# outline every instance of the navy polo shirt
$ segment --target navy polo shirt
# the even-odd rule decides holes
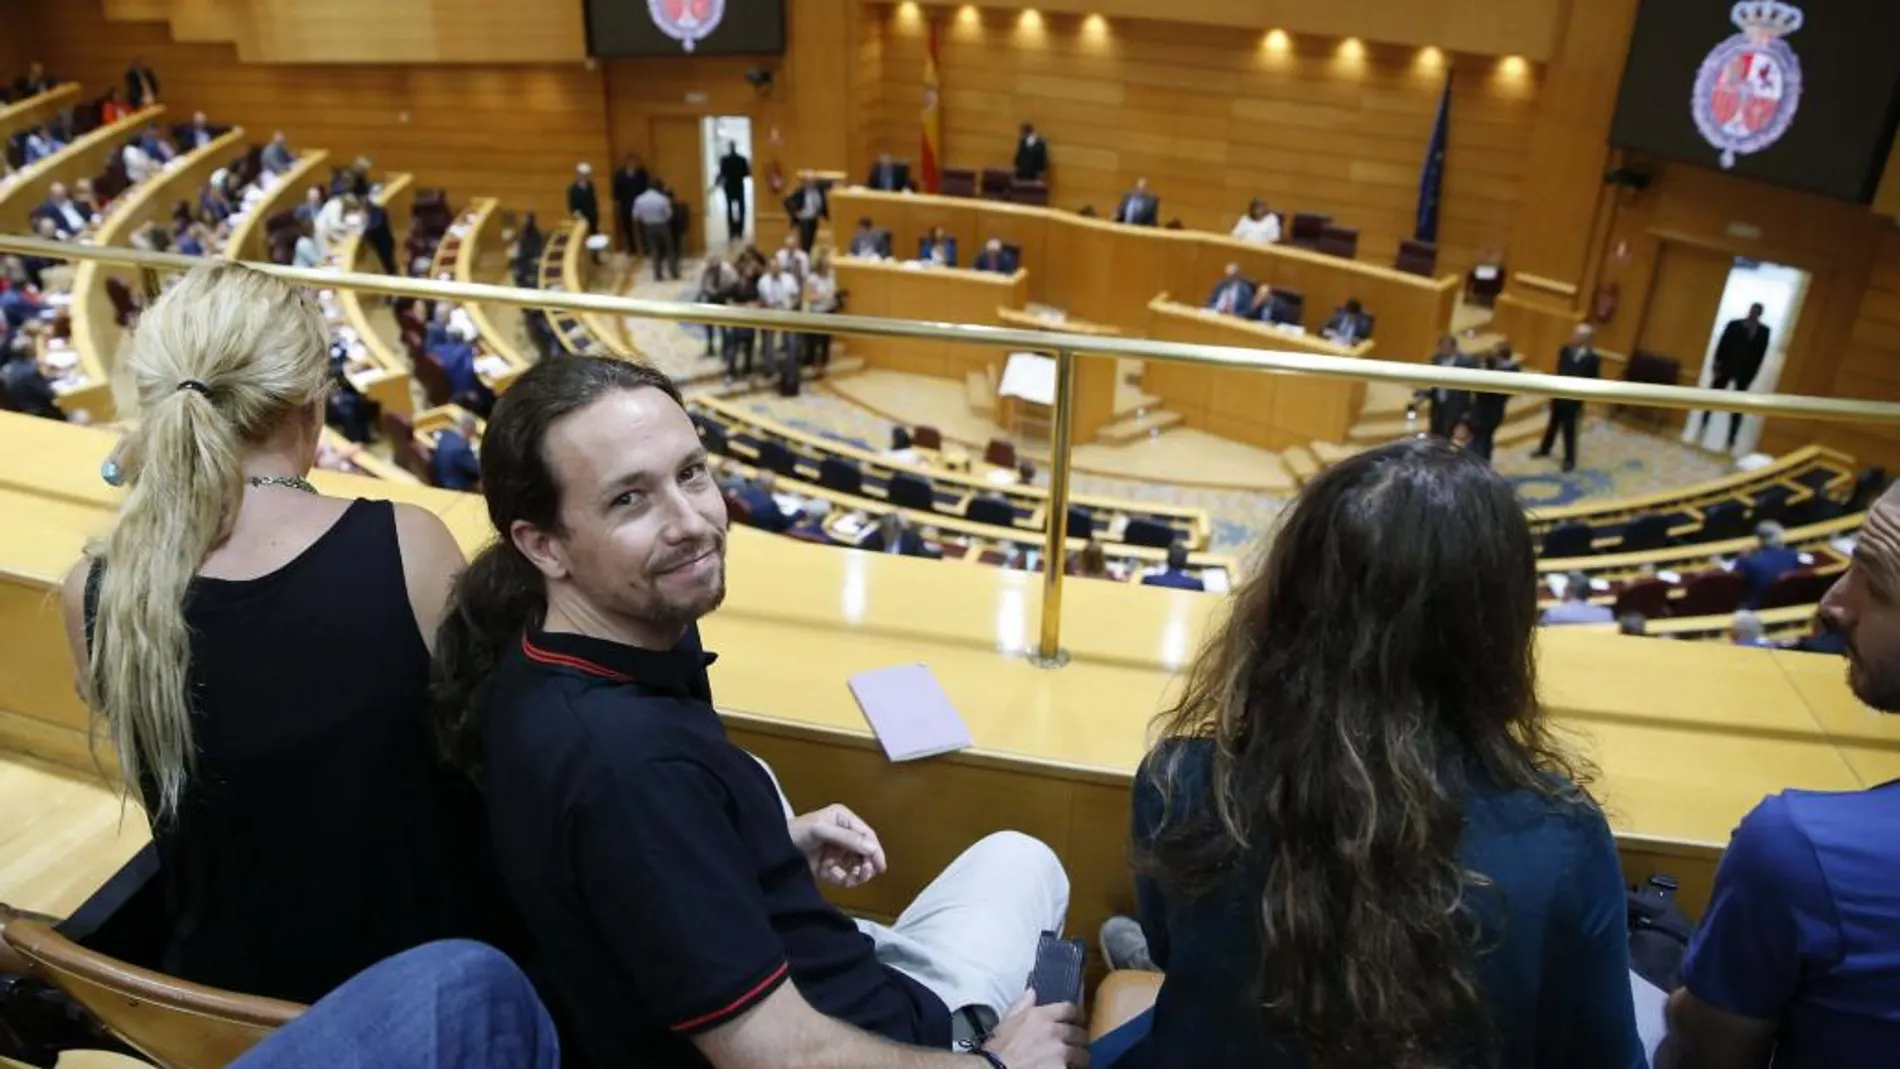
[[[875,961],[873,942],[824,899],[789,833],[775,786],[760,764],[729,740],[711,703],[706,654],[694,628],[673,651],[649,651],[582,636],[531,630],[504,656],[478,711],[484,722],[491,826],[505,881],[543,949],[543,973],[588,1062],[601,1066],[706,1066],[689,1037],[731,1021],[789,980],[822,1013],[895,1041],[947,1050],[951,1040],[949,1012],[938,998],[913,980]]]

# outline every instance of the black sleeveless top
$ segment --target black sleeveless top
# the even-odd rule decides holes
[[[161,968],[175,977],[250,994],[311,1003],[355,973],[388,956],[435,939],[464,936],[514,949],[516,930],[495,870],[478,792],[439,760],[424,716],[430,659],[408,599],[391,504],[359,499],[307,550],[277,571],[253,580],[193,579],[183,612],[192,633],[189,681],[197,757],[175,818],[152,823],[166,891],[170,927]],[[92,603],[100,565],[96,561],[87,587]]]

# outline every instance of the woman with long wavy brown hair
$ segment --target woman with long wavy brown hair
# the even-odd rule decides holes
[[[1579,766],[1553,738],[1535,693],[1536,580],[1532,536],[1510,486],[1477,459],[1423,439],[1361,453],[1321,475],[1284,517],[1262,569],[1237,591],[1194,666],[1136,780],[1134,831],[1141,921],[1153,959],[1167,974],[1154,1012],[1096,1051],[1121,1069],[1152,1066],[1309,1066],[1315,1069],[1448,1069],[1465,1066],[1614,1068],[1644,1065],[1631,1004],[1624,896],[1616,851],[1604,818],[1583,789]]]

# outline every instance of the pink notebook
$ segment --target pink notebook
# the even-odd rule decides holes
[[[904,664],[860,673],[849,678],[848,685],[889,759],[895,762],[913,760],[961,750],[973,745],[969,731],[931,671],[924,664]]]

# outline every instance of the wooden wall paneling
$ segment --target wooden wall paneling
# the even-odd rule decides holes
[[[587,57],[583,5],[577,1],[535,6],[503,0],[419,0],[393,5],[372,0],[329,0],[321,5],[271,0],[104,0],[103,13],[109,20],[165,23],[172,38],[184,42],[233,44],[243,61],[263,63],[460,62],[520,62],[581,61]]]
[[[666,176],[665,180],[682,191],[682,198],[697,206],[697,200],[689,191],[702,191],[710,184],[710,177],[704,173],[700,119],[690,115],[657,115],[652,118],[649,139],[651,150],[649,162],[655,173]],[[683,252],[690,253],[703,248],[704,210],[691,211]],[[603,187],[603,200],[611,188]],[[603,216],[603,228],[608,227],[607,218]]]
[[[269,262],[268,223],[271,217],[285,211],[293,210],[302,203],[308,187],[327,182],[329,157],[325,151],[304,151],[266,195],[238,225],[227,244],[227,253],[230,258],[242,261]]]
[[[1356,0],[1319,4],[1306,0],[1191,0],[1165,8],[1169,21],[1246,31],[1255,38],[1267,27],[1280,27],[1290,33],[1337,37],[1356,35],[1371,40],[1501,56],[1518,55],[1534,59],[1548,58],[1565,4],[1560,0],[1526,0],[1506,5],[1479,5],[1450,0]],[[1039,12],[1079,16],[1098,13],[1116,21],[1154,19],[1158,11],[1152,0],[1051,0],[1037,5]],[[975,0],[975,6],[1014,18],[1021,9],[1020,0]]]
[[[1565,4],[1555,51],[1542,88],[1536,123],[1526,133],[1527,153],[1509,268],[1575,284],[1582,279],[1604,163],[1609,154],[1606,146],[1638,0],[1603,0],[1597,3]]]
[[[1162,201],[1162,218],[1180,217],[1190,228],[1227,230],[1254,194],[1279,209],[1327,211],[1359,230],[1362,258],[1390,264],[1399,238],[1411,235],[1418,177],[1445,76],[1410,49],[1368,45],[1363,63],[1342,61],[1331,40],[1297,39],[1286,56],[1267,56],[1255,35],[1173,23],[1115,21],[1099,35],[1072,16],[1045,16],[1043,33],[1027,33],[1008,12],[939,13],[946,161],[955,166],[1007,166],[1019,121],[1031,118],[1051,140],[1053,203],[1072,210],[1088,203],[1105,216],[1137,176],[1146,176]],[[1488,58],[1458,56],[1441,233],[1441,263],[1459,270],[1483,250],[1507,245],[1538,94],[1536,69],[1508,77]],[[887,7],[880,148],[904,155],[915,151],[925,24]]]
[[[413,172],[422,186],[441,186],[465,196],[491,195],[547,218],[565,218],[565,189],[576,161],[589,160],[604,174],[607,168],[608,128],[602,74],[577,64],[290,65],[241,62],[234,45],[175,42],[163,24],[102,21],[98,0],[75,0],[69,3],[23,5],[17,20],[52,68],[92,86],[122,83],[124,69],[133,56],[145,56],[162,78],[165,102],[177,117],[202,109],[216,122],[243,125],[260,138],[285,130],[293,150],[326,149],[337,160],[369,155],[380,170]],[[374,38],[381,20],[357,21],[354,33]]]
[[[789,128],[793,131],[791,159],[795,169],[842,170],[853,163],[850,148],[856,103],[853,92],[855,72],[850,61],[859,24],[855,17],[860,0],[797,0],[787,5],[787,52],[783,65],[790,99],[787,105]]]
[[[1734,258],[1711,249],[1665,241],[1658,259],[1637,347],[1679,360],[1686,382],[1700,372],[1709,342],[1712,327]]]
[[[853,78],[850,98],[853,105],[848,156],[845,165],[848,173],[854,176],[866,172],[875,155],[874,143],[878,140],[877,127],[883,113],[883,16],[876,4],[855,3],[852,15],[855,24],[852,36],[855,47]],[[914,144],[908,151],[892,150],[897,157],[910,160],[914,176],[918,174],[918,150]]]

